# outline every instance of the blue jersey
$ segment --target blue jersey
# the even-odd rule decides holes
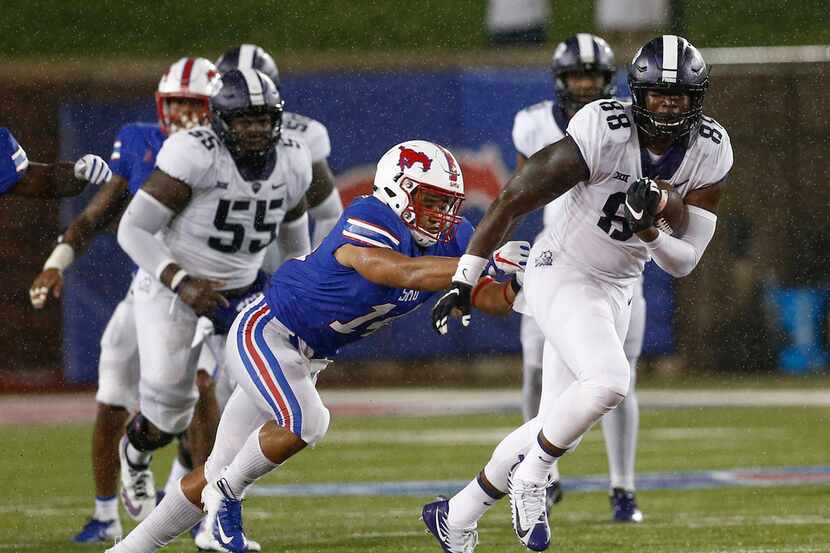
[[[156,158],[167,136],[161,131],[159,125],[155,123],[131,123],[124,126],[119,132],[114,143],[109,165],[113,173],[125,179],[128,183],[130,195],[134,195],[149,177],[155,166]]]
[[[337,224],[314,252],[305,258],[286,261],[272,277],[266,290],[266,300],[273,314],[290,330],[305,341],[314,351],[315,357],[332,357],[342,347],[376,331],[395,319],[411,312],[429,300],[436,293],[386,287],[372,283],[361,276],[353,269],[342,266],[334,257],[336,250],[346,244],[364,247],[379,247],[391,249],[409,257],[430,256],[461,257],[473,233],[473,226],[466,220],[462,221],[453,240],[447,243],[439,243],[427,248],[420,248],[413,239],[409,229],[393,210],[371,195],[355,199],[346,209]]]
[[[22,177],[29,163],[25,152],[8,129],[0,127],[0,194],[4,194],[10,191]]]

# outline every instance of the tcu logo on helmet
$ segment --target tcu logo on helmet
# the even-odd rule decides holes
[[[399,146],[400,153],[399,158],[398,165],[402,171],[413,166],[417,163],[421,163],[423,172],[427,172],[431,169],[432,160],[425,154],[404,146]]]

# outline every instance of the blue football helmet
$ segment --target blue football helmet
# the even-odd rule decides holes
[[[277,88],[268,76],[261,72],[250,68],[231,70],[221,76],[221,89],[210,98],[210,107],[212,115],[211,124],[214,130],[235,158],[257,159],[265,157],[279,139],[281,134],[284,104]],[[255,136],[250,140],[233,130],[231,123],[236,117],[255,117],[263,114],[271,116],[271,128],[265,132],[268,136]],[[257,146],[249,146],[248,142],[254,142]]]
[[[554,90],[559,106],[573,114],[586,104],[601,98],[612,98],[616,92],[615,79],[616,66],[613,52],[605,40],[598,36],[587,33],[579,33],[561,42],[554,51],[551,67],[554,80]],[[604,83],[598,94],[587,97],[574,95],[567,86],[566,75],[575,73],[600,73],[604,78]]]
[[[280,81],[279,72],[273,57],[262,48],[253,44],[243,44],[227,51],[216,61],[216,66],[220,73],[224,73],[233,69],[250,68],[260,71],[268,76],[279,91],[280,85]]]
[[[633,98],[632,112],[636,126],[644,135],[654,138],[670,138],[674,140],[684,139],[688,145],[697,134],[701,122],[704,97],[709,84],[709,68],[698,49],[685,39],[674,35],[663,35],[648,42],[636,53],[629,68],[628,79]],[[649,90],[669,94],[687,95],[690,101],[688,111],[676,114],[658,114],[647,110],[646,97]]]

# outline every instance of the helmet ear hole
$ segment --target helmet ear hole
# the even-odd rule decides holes
[[[388,187],[384,187],[384,190],[388,196],[393,198],[397,196],[395,192],[391,189]]]

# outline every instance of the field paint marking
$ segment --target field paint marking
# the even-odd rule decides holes
[[[830,466],[799,467],[772,469],[744,469],[674,473],[642,473],[637,476],[637,490],[676,489],[709,489],[733,486],[750,487],[767,487],[822,484],[830,486]],[[286,496],[291,497],[328,496],[418,496],[453,495],[466,485],[468,481],[404,481],[400,482],[373,482],[318,484],[272,485],[255,485],[249,493],[259,496]],[[569,493],[582,492],[608,491],[608,475],[593,476],[569,478],[563,482],[563,489]]]
[[[513,427],[498,427],[483,429],[440,429],[402,432],[389,430],[381,431],[333,430],[326,438],[326,443],[351,444],[385,443],[390,444],[453,444],[476,445],[495,445],[516,428]],[[640,431],[640,442],[700,440],[711,442],[713,438],[722,439],[746,437],[746,428],[729,427],[695,428],[676,427]],[[753,438],[773,439],[786,436],[785,430],[778,428],[753,428]],[[597,442],[602,440],[601,431],[586,433],[585,442]]]

